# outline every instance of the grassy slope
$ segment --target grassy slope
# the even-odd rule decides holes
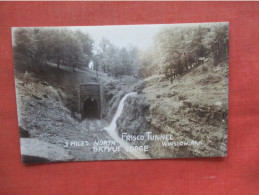
[[[135,97],[128,98],[125,102],[124,112],[118,121],[118,132],[126,132],[133,135],[139,134],[143,134],[147,131],[151,131],[155,134],[172,134],[174,137],[174,141],[202,141],[204,144],[200,146],[171,147],[162,147],[159,141],[150,142],[151,149],[149,150],[150,155],[156,158],[175,157],[215,156],[226,156],[227,133],[228,89],[228,65],[226,60],[217,66],[213,66],[208,62],[200,66],[194,68],[185,73],[185,75],[174,80],[173,84],[166,80],[163,75],[155,75],[145,79],[145,85],[142,93]]]
[[[172,147],[167,151],[163,151],[166,153],[172,151],[174,152],[176,157],[195,156],[222,156],[226,155],[227,133],[228,90],[228,65],[227,61],[225,61],[216,66],[212,66],[209,62],[205,64],[194,68],[183,76],[177,79],[171,85],[168,80],[164,80],[162,76],[156,76],[146,79],[146,86],[145,93],[150,105],[151,121],[151,125],[158,131],[165,133],[171,133],[175,136],[175,141],[202,141],[204,145],[196,147],[180,147],[176,148]],[[153,153],[160,156],[159,150],[154,150]]]

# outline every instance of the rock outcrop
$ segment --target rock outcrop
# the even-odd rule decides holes
[[[71,155],[67,154],[67,153],[64,148],[33,138],[21,138],[20,141],[22,159],[23,163],[37,163],[48,162],[67,161],[72,161],[73,159]]]

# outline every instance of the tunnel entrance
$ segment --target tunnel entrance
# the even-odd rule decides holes
[[[102,119],[102,114],[103,100],[103,96],[102,87],[100,84],[96,83],[89,83],[85,84],[81,84],[80,87],[80,92],[79,97],[80,95],[79,104],[79,108],[81,115],[81,119],[90,118]]]
[[[84,103],[83,109],[84,115],[83,119],[84,118],[99,118],[100,114],[99,115],[99,110],[97,101],[93,98],[88,98]]]

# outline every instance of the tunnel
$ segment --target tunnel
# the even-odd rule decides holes
[[[99,109],[98,110],[98,105],[97,101],[93,98],[87,98],[89,99],[85,100],[83,108],[84,117],[82,118],[100,118]]]

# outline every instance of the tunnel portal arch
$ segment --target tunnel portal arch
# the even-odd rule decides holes
[[[93,118],[102,119],[102,88],[100,84],[82,84],[84,85],[80,85],[80,106],[81,118],[82,120],[86,118]]]

